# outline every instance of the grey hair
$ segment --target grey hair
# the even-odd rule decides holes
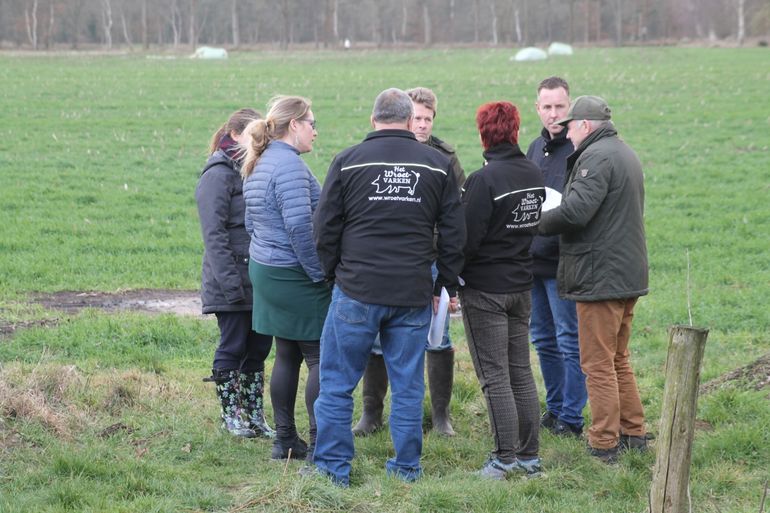
[[[374,121],[380,123],[388,124],[399,123],[406,123],[413,115],[413,106],[411,98],[402,90],[397,88],[390,88],[381,92],[377,97],[374,104],[372,115]]]
[[[612,125],[612,121],[608,120],[585,120],[589,125],[590,133],[603,128]]]

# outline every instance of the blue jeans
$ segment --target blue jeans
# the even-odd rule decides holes
[[[546,408],[562,421],[570,425],[582,427],[584,423],[582,411],[587,401],[585,378],[580,366],[580,357],[578,341],[578,326],[576,308],[574,301],[560,299],[557,289],[557,280],[534,277],[532,293],[532,309],[530,327],[531,338],[537,352],[546,389]]]
[[[430,347],[427,343],[427,336],[426,339],[426,343],[425,347],[428,352],[439,352],[451,350],[453,346],[449,334],[450,320],[450,316],[448,313],[444,328],[444,332],[441,343],[435,347]],[[371,354],[382,355],[382,349],[379,336],[379,334],[376,339]],[[438,275],[438,270],[435,262],[433,262],[431,266],[431,270],[434,283]]]
[[[380,333],[384,359],[391,386],[391,413],[389,419],[391,437],[396,455],[386,462],[387,473],[412,482],[421,476],[422,424],[424,389],[424,352],[431,315],[431,306],[417,307],[397,307],[359,302],[346,294],[335,285],[321,339],[320,380],[320,393],[315,405],[317,433],[314,462],[320,471],[330,477],[338,484],[348,486],[355,441],[351,429],[353,413],[353,392],[364,373],[375,338]]]

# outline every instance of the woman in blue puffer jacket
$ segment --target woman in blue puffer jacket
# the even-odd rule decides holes
[[[312,216],[320,196],[320,184],[299,155],[311,151],[316,135],[315,120],[309,99],[293,96],[278,96],[269,101],[266,118],[251,122],[244,132],[249,136],[246,158],[240,172],[245,179],[243,188],[246,205],[245,226],[251,237],[249,249],[249,271],[254,293],[252,328],[257,332],[275,336],[276,356],[270,383],[270,392],[277,434],[271,454],[272,459],[301,458],[312,460],[316,429],[313,406],[319,390],[318,371],[321,332],[331,296],[313,243]],[[309,371],[305,392],[305,400],[310,422],[310,448],[298,435],[293,417],[301,364],[304,358]]]

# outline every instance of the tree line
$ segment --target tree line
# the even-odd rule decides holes
[[[637,44],[647,42],[671,42],[685,39],[731,39],[741,44],[749,37],[766,37],[770,32],[770,0],[151,0],[0,0],[0,46],[39,49],[101,47],[106,49],[163,47],[192,48],[202,45],[236,47],[269,44],[284,48],[301,44],[326,48],[340,46],[346,40],[356,44],[378,45],[491,44],[526,45],[556,41],[590,44]]]

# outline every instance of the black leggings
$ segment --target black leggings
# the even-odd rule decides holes
[[[214,355],[213,368],[219,370],[240,370],[244,372],[260,372],[264,370],[264,361],[268,356],[272,347],[272,337],[254,332],[251,328],[252,316],[252,311],[242,311],[238,312],[217,312],[216,315],[220,332],[220,341]]]
[[[320,345],[319,341],[299,341],[284,339],[276,337],[276,356],[270,382],[270,394],[274,415],[274,420],[278,440],[287,442],[293,439],[297,435],[294,412],[301,364],[304,358],[308,368],[308,376],[305,389],[305,401],[310,423],[310,442],[314,443],[316,435],[316,425],[313,407],[319,393],[319,371]]]

